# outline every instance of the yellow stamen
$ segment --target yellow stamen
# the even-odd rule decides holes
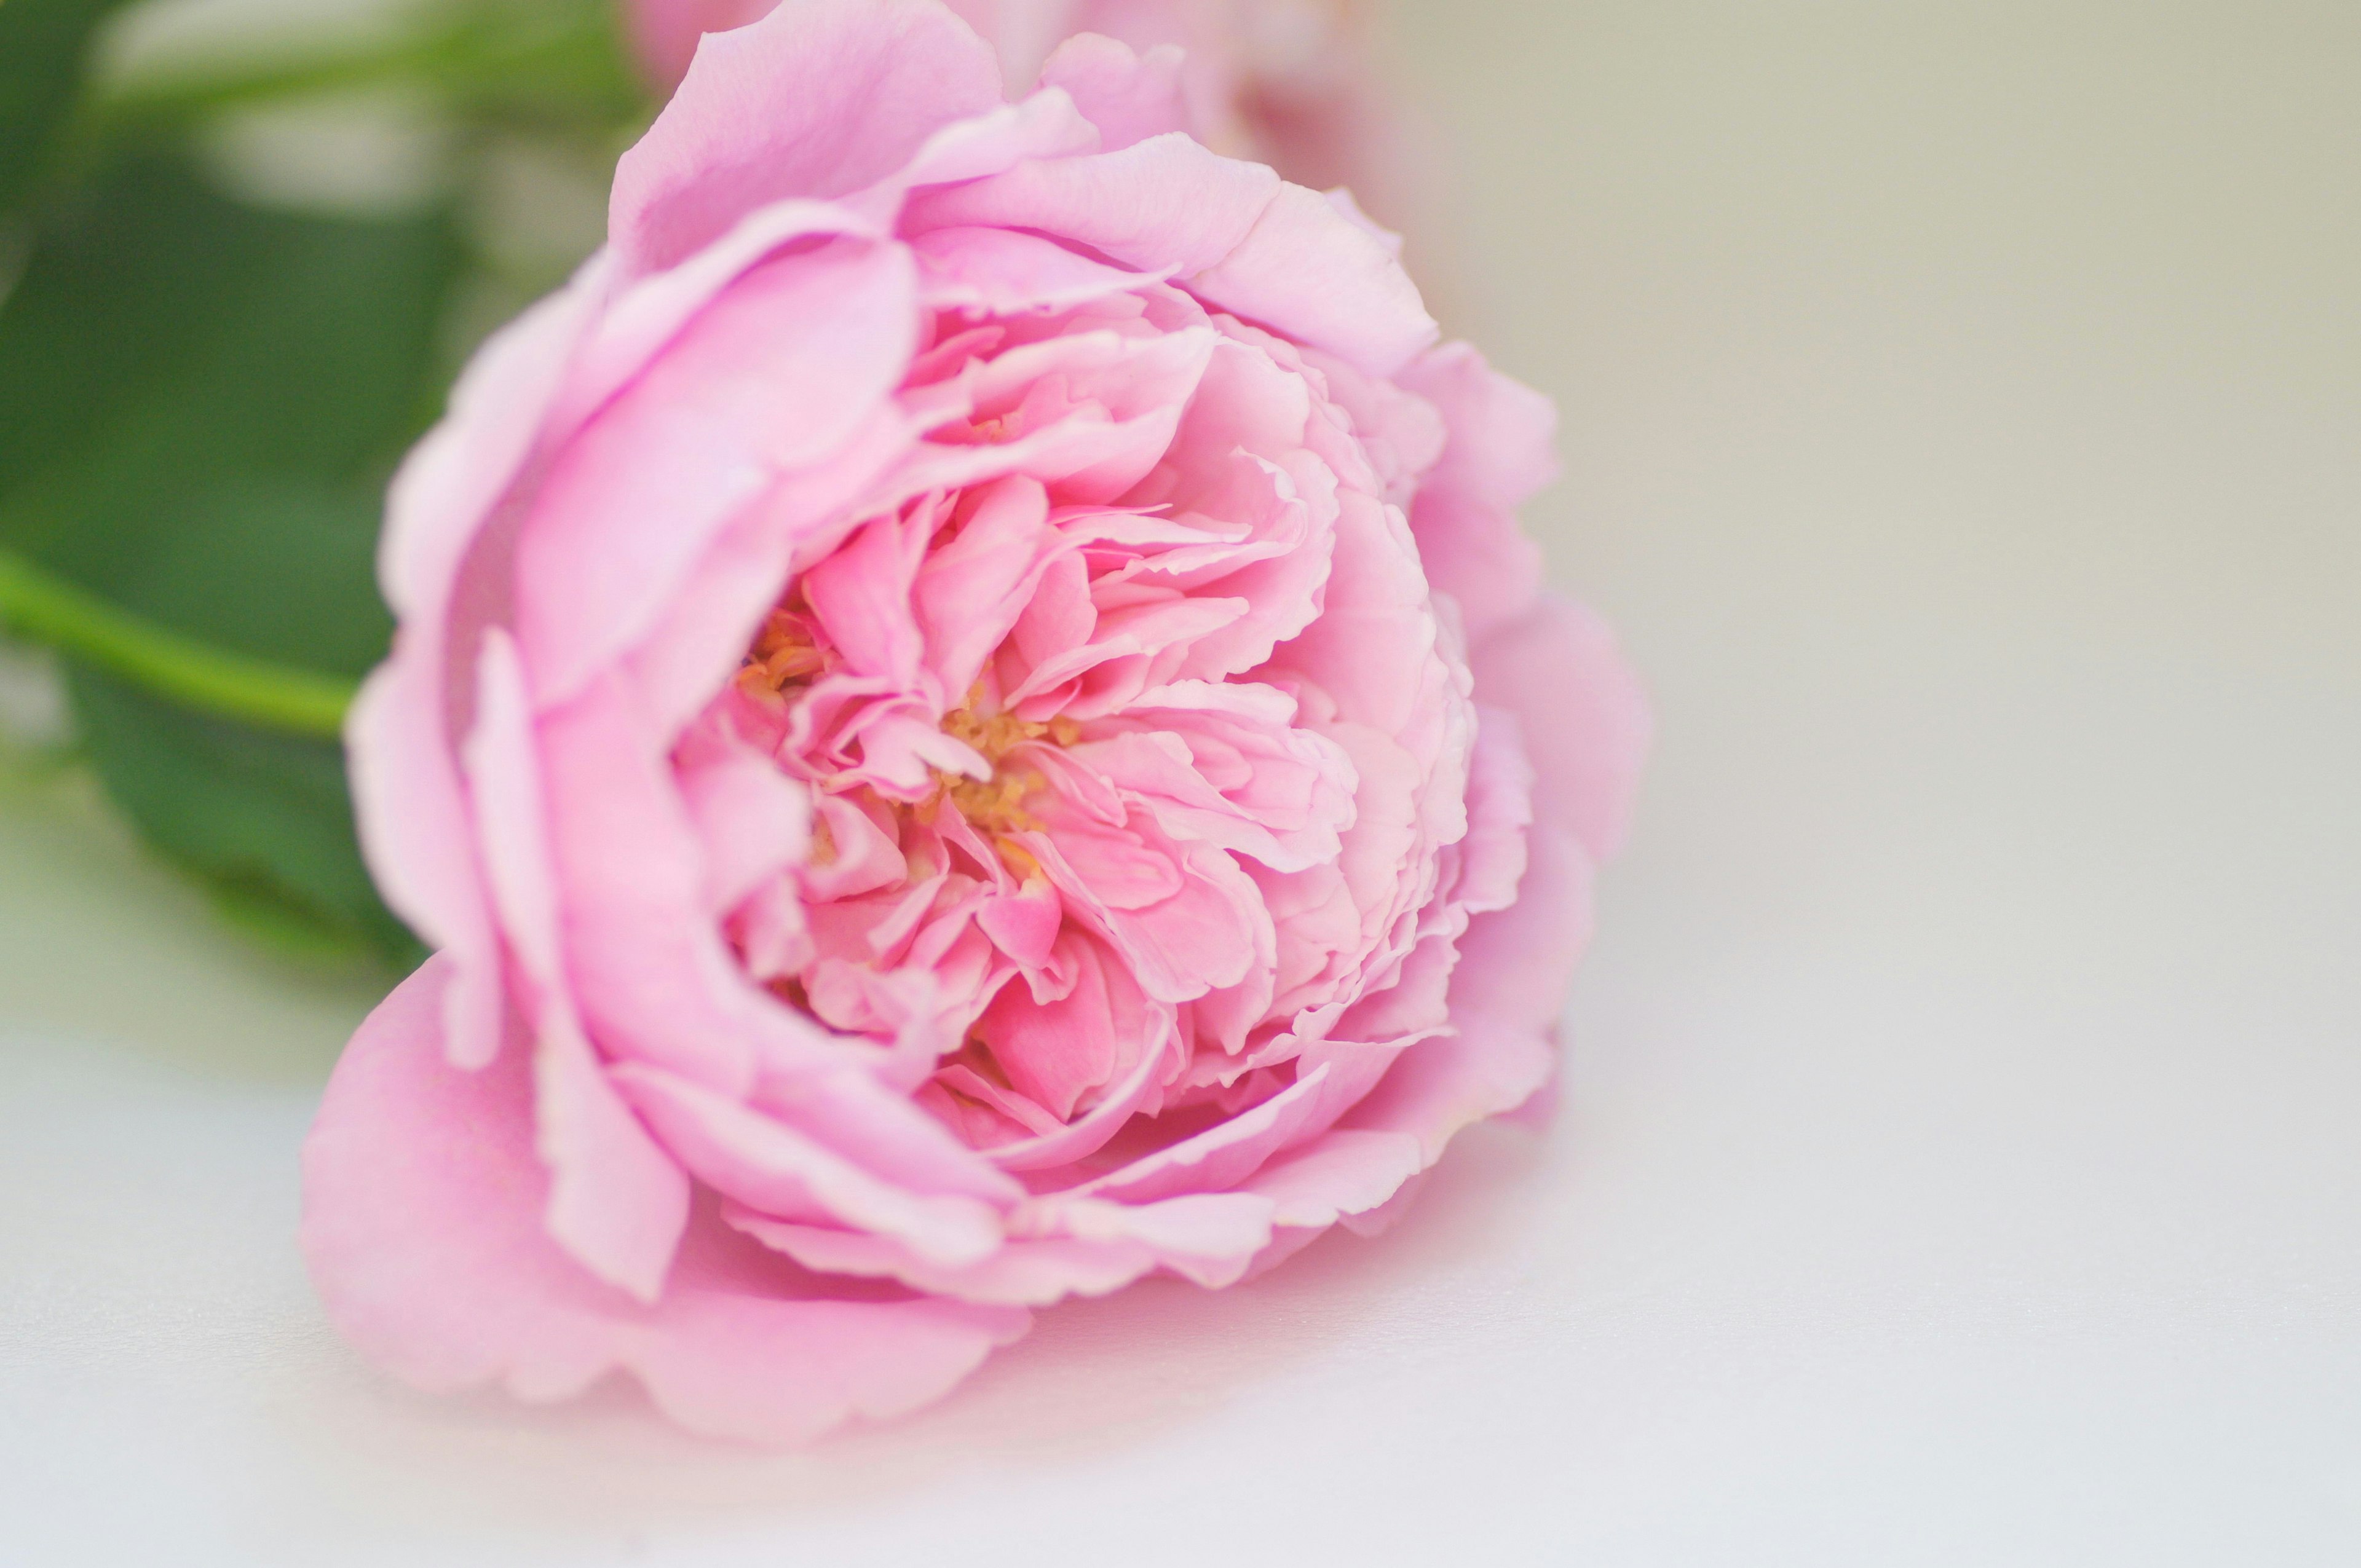
[[[818,646],[805,622],[794,613],[781,608],[771,612],[756,637],[736,678],[740,689],[750,696],[785,696],[791,686],[806,685],[829,665],[830,654]]]
[[[972,748],[996,766],[1008,751],[1022,744],[1053,734],[1053,724],[1025,721],[1007,712],[979,716],[971,708],[961,708],[946,715],[940,726],[945,733]]]
[[[1028,770],[1020,773],[996,773],[992,779],[983,781],[939,772],[936,774],[939,790],[978,831],[994,835],[1037,829],[1041,824],[1020,804],[1027,795],[1047,785],[1040,773]]]

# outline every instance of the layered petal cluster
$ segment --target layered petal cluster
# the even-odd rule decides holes
[[[306,1151],[305,1251],[331,1314],[372,1357],[429,1388],[499,1381],[524,1398],[559,1398],[620,1368],[693,1429],[783,1442],[936,1397],[1046,1305],[1162,1271],[1220,1287],[1342,1223],[1374,1228],[1460,1127],[1524,1103],[1546,1084],[1565,977],[1587,934],[1589,870],[1619,837],[1647,729],[1638,694],[1598,621],[1544,591],[1513,510],[1551,474],[1549,405],[1436,334],[1386,240],[1353,209],[1195,141],[1176,75],[1109,38],[1070,39],[1011,103],[993,48],[937,0],[794,0],[752,27],[707,38],[672,104],[617,171],[609,249],[486,349],[396,484],[382,564],[401,631],[352,721],[354,771],[367,850],[389,897],[440,950],[368,1021],[340,1063]]]
[[[1318,189],[1347,185],[1370,210],[1396,223],[1413,203],[1419,171],[1413,148],[1378,85],[1363,0],[947,0],[950,7],[996,48],[1009,86],[1022,91],[1039,80],[1044,63],[1064,39],[1086,32],[1122,43],[1176,83],[1191,136],[1221,153],[1268,163],[1292,181]],[[628,30],[649,75],[668,90],[685,76],[702,34],[743,27],[768,13],[778,0],[625,0]]]

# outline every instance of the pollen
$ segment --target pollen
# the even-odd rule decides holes
[[[1038,740],[1049,733],[1047,724],[1027,722],[1006,712],[980,716],[971,707],[947,713],[940,726],[946,734],[966,744],[997,765],[1008,751],[1027,741]]]
[[[981,712],[985,695],[981,684],[970,694],[967,706],[947,714],[940,724],[944,732],[983,755],[994,770],[992,779],[981,781],[944,772],[936,773],[938,792],[979,831],[995,837],[1003,861],[1020,878],[1038,872],[1038,862],[1022,850],[1006,842],[1004,835],[1037,829],[1041,824],[1022,805],[1029,795],[1047,787],[1047,780],[1036,770],[1014,771],[1004,765],[1009,754],[1021,745],[1046,740],[1060,747],[1071,745],[1082,737],[1079,723],[1062,716],[1044,721],[1025,720],[1009,712]]]
[[[750,696],[785,696],[791,688],[807,685],[829,665],[829,654],[818,645],[805,619],[785,608],[771,611],[735,677],[740,689]]]
[[[990,781],[978,781],[960,775],[937,773],[939,791],[978,831],[995,836],[1038,829],[1041,823],[1023,807],[1026,796],[1047,786],[1042,774],[1029,770],[1021,773],[997,772]]]

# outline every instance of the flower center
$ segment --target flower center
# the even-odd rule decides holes
[[[1021,806],[1027,796],[1047,785],[1038,770],[1006,768],[1006,755],[1019,746],[1045,740],[1063,748],[1080,739],[1080,726],[1062,715],[1046,721],[1027,721],[1007,712],[978,713],[985,694],[980,685],[969,694],[968,705],[945,715],[940,724],[944,733],[973,749],[994,766],[993,776],[986,781],[938,770],[935,774],[940,795],[958,809],[972,827],[993,840],[1004,861],[1021,877],[1038,868],[1030,855],[1006,839],[1007,834],[1038,829],[1041,824]]]
[[[890,798],[882,802],[898,820],[927,819],[939,805],[948,805],[989,842],[1009,870],[1021,879],[1039,874],[1038,862],[1009,836],[1039,829],[1043,824],[1023,806],[1027,797],[1049,786],[1039,770],[1006,764],[1010,754],[1023,745],[1044,742],[1063,748],[1081,740],[1081,725],[1063,715],[1039,721],[1024,719],[1008,711],[987,711],[987,689],[981,681],[969,692],[965,705],[942,715],[939,729],[983,757],[994,770],[984,780],[941,769],[931,769],[935,788],[931,797],[916,805]],[[838,658],[795,592],[764,620],[734,677],[741,692],[767,704],[793,706]],[[832,855],[833,844],[820,843],[815,853]]]
[[[740,689],[752,697],[782,697],[792,688],[806,685],[825,669],[828,660],[804,614],[783,605],[768,614],[736,676]]]

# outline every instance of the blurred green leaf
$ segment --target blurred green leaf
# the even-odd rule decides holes
[[[397,960],[422,958],[424,950],[379,900],[355,842],[342,750],[335,741],[265,731],[192,712],[79,664],[69,673],[69,690],[87,748],[110,795],[158,848],[199,872],[225,913],[281,948],[326,952],[369,948]]]
[[[176,161],[131,162],[48,211],[22,280],[0,310],[0,545],[159,625],[235,652],[324,674],[358,675],[384,653],[391,623],[373,587],[371,565],[385,476],[434,400],[437,329],[462,263],[446,215],[385,222],[266,212],[229,201]],[[370,890],[354,846],[340,755],[333,742],[268,732],[175,707],[89,668],[76,667],[70,685],[89,752],[112,794],[158,844],[205,876],[238,906],[401,954],[412,945]]]
[[[0,0],[0,213],[14,208],[32,185],[53,132],[76,104],[82,81],[85,57],[97,27],[124,0]]]
[[[422,90],[455,118],[476,130],[502,129],[561,134],[616,144],[647,121],[648,91],[620,32],[620,6],[609,0],[454,0],[420,9],[389,38],[261,51],[249,58],[201,61],[184,70],[145,72],[137,80],[114,83],[93,103],[86,137],[121,149],[183,132],[193,120],[228,110],[338,92],[394,86]]]

